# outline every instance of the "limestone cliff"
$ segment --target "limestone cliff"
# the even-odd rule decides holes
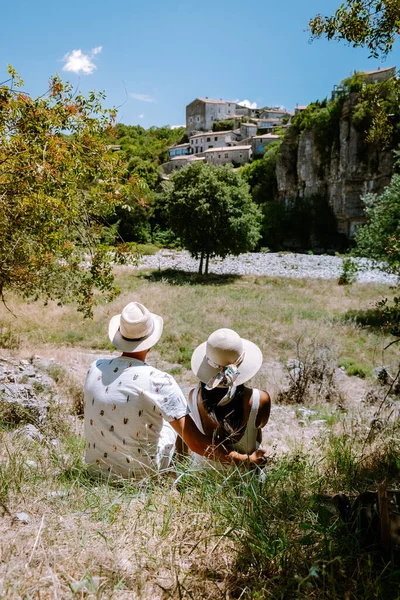
[[[364,142],[364,133],[354,126],[352,117],[358,94],[351,94],[342,105],[335,139],[327,147],[322,145],[315,128],[307,129],[299,134],[295,126],[290,127],[281,146],[276,169],[278,188],[280,199],[287,205],[294,203],[300,197],[323,196],[332,208],[337,221],[338,231],[350,238],[356,225],[365,221],[361,197],[367,192],[380,193],[390,181],[393,170],[393,154],[391,149],[381,150],[377,146]]]

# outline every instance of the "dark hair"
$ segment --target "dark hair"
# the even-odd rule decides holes
[[[221,407],[217,405],[227,392],[227,388],[215,388],[211,390],[206,390],[206,384],[201,381],[201,395],[204,407],[212,419],[219,424],[223,434],[228,437],[238,435],[244,429],[243,416],[243,403],[244,385],[239,385],[236,389],[233,399],[227,404]]]

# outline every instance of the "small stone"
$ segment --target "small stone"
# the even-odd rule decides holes
[[[14,518],[19,521],[26,524],[30,523],[31,519],[31,518],[27,513],[23,512],[19,512],[15,514]]]
[[[24,426],[17,429],[13,432],[13,437],[23,437],[30,441],[41,441],[45,438],[36,427],[32,424],[28,424]]]
[[[26,465],[32,468],[37,468],[37,463],[35,461],[31,460],[27,460],[26,463]]]

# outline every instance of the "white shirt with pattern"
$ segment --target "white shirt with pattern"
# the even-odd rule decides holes
[[[86,442],[86,462],[97,466],[98,469],[112,472],[126,477],[143,475],[167,467],[174,450],[176,433],[168,422],[182,418],[190,412],[185,397],[172,376],[136,359],[124,356],[100,359],[92,363],[87,375],[84,394],[84,426]]]

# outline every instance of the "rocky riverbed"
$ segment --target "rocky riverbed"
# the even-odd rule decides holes
[[[213,258],[209,265],[209,272],[216,274],[257,275],[296,278],[329,279],[338,279],[343,269],[343,258],[338,256],[298,254],[294,253],[246,253],[237,257],[229,256],[225,259]],[[175,269],[188,272],[197,272],[199,263],[196,259],[191,258],[188,252],[163,249],[153,255],[142,256],[136,268],[163,269]],[[379,283],[394,284],[398,283],[398,278],[394,275],[390,275],[373,266],[371,262],[365,259],[353,259],[359,269],[356,275],[357,281],[364,283]]]

